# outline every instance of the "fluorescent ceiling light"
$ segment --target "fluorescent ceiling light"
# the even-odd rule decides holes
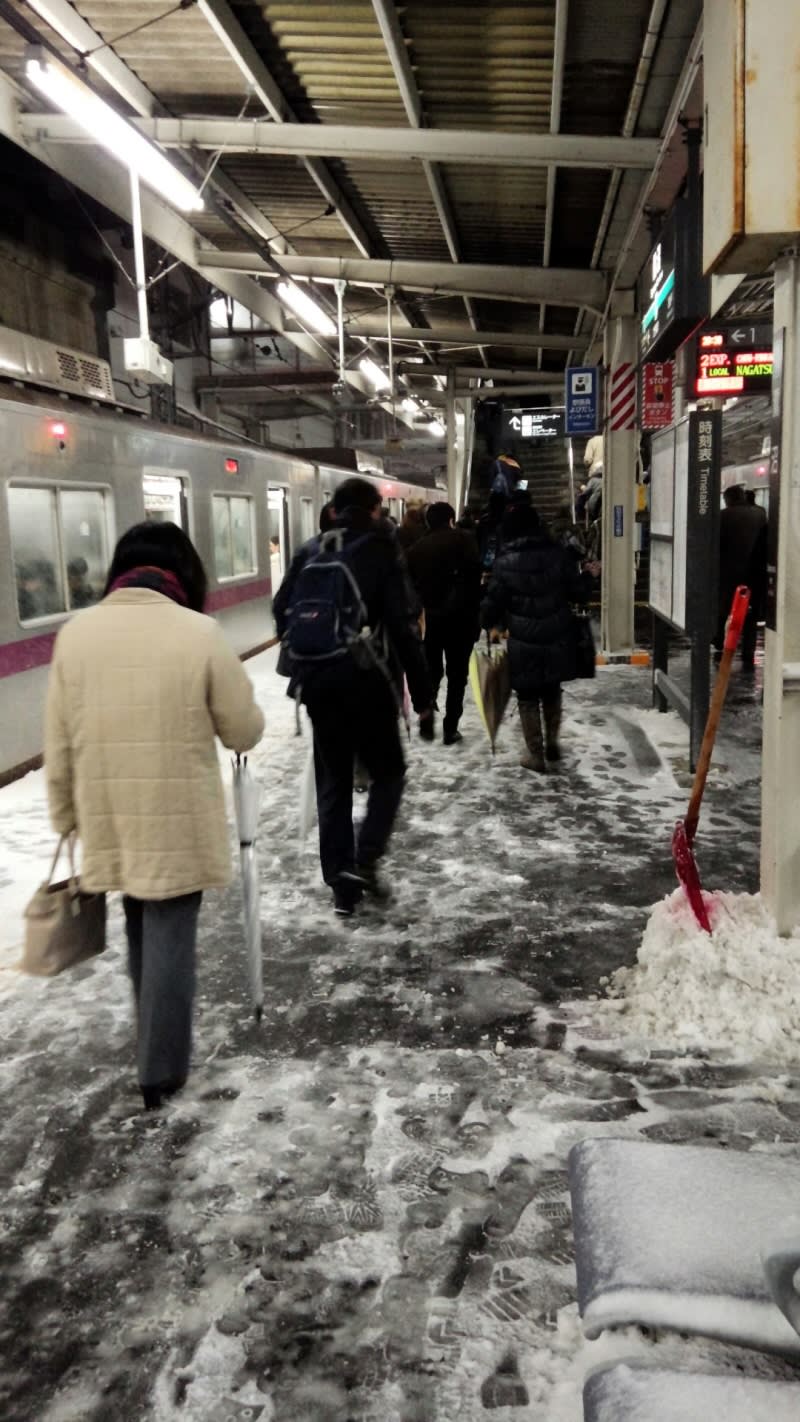
[[[27,79],[55,106],[71,117],[95,143],[104,148],[136,174],[139,180],[157,192],[170,203],[184,212],[199,211],[205,207],[200,193],[173,165],[166,157],[115,110],[74,75],[41,49],[33,48],[26,57]]]
[[[151,115],[153,108],[152,96],[118,57],[112,47],[102,43],[99,35],[77,12],[69,0],[28,0],[31,8],[85,60],[86,64],[93,69],[128,102],[132,109],[146,117]]]
[[[389,379],[385,371],[369,358],[365,357],[360,361],[359,368],[361,372],[365,377],[377,390],[388,389],[390,385]]]
[[[321,335],[331,337],[337,335],[337,326],[324,310],[295,283],[283,281],[277,284],[277,294],[282,303],[287,306],[304,322]]]
[[[434,418],[427,426],[428,431],[433,437],[442,438],[446,435],[446,429],[442,422]]]

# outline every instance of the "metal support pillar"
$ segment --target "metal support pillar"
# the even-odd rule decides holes
[[[338,365],[338,381],[343,387],[345,382],[345,346],[343,301],[346,288],[346,282],[338,279],[335,283],[335,290],[337,302]]]
[[[447,374],[446,401],[447,482],[447,498],[452,507],[458,511],[458,460],[456,418],[456,369],[449,366]]]
[[[800,661],[800,582],[795,575],[800,557],[800,257],[796,253],[779,259],[775,272],[774,325],[776,340],[776,368],[773,380],[773,444],[770,484],[770,554],[770,587],[767,615],[763,732],[761,866],[761,891],[782,935],[789,935],[800,922],[800,685],[797,674]],[[783,359],[779,360],[780,332],[783,336]]]
[[[134,263],[139,322],[139,335],[144,340],[149,339],[149,324],[147,300],[147,291],[143,241],[143,230],[139,178],[135,169],[131,168],[129,172],[131,195],[131,208],[133,239]]]
[[[638,351],[633,291],[623,291],[615,296],[605,335],[604,359],[606,368],[604,442],[601,638],[603,651],[608,654],[630,651],[634,640],[636,470],[638,438],[635,414],[635,388]],[[633,381],[633,404],[631,418],[625,422],[626,411],[631,407],[620,394],[619,375],[627,379],[628,371]],[[613,428],[622,418],[627,427]]]

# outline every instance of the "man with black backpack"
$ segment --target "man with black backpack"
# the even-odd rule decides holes
[[[402,707],[402,677],[405,672],[413,704],[421,719],[433,719],[431,687],[417,629],[411,593],[392,530],[382,525],[380,492],[366,480],[351,477],[334,494],[335,526],[299,551],[273,603],[277,629],[292,670],[290,695],[299,690],[313,725],[322,875],[333,891],[336,913],[350,916],[366,891],[378,898],[389,897],[377,875],[377,865],[386,848],[402,796],[405,768],[398,723]],[[353,774],[356,755],[365,767],[371,780],[365,817],[355,844],[352,815]]]
[[[446,668],[447,696],[443,727],[444,745],[454,745],[462,739],[458,726],[462,714],[471,652],[478,635],[481,586],[481,569],[477,543],[472,534],[455,527],[455,511],[447,502],[429,505],[426,515],[429,533],[407,552],[409,573],[425,611],[425,652],[435,698]],[[420,735],[431,741],[434,735],[433,718],[420,722]]]

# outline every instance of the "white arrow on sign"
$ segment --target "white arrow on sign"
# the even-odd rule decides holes
[[[739,328],[731,332],[731,340],[733,344],[741,345],[746,344],[750,345],[755,344],[756,336],[755,328],[749,328],[743,329]]]
[[[515,416],[510,419],[510,423],[511,427],[517,431],[521,431],[521,420]]]

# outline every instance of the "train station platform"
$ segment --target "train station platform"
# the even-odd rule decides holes
[[[520,729],[510,717],[492,759],[475,711],[467,710],[462,746],[410,744],[407,794],[387,867],[395,889],[392,905],[340,923],[319,880],[315,836],[300,847],[295,822],[306,747],[270,652],[248,664],[267,716],[267,734],[252,759],[266,786],[260,848],[267,1001],[260,1026],[249,1014],[238,889],[209,897],[202,913],[195,1067],[186,1090],[161,1113],[143,1115],[136,1087],[120,908],[112,904],[110,948],[105,957],[50,982],[24,978],[17,970],[23,905],[46,870],[52,847],[41,772],[0,791],[0,1169],[4,1175],[0,1216],[0,1413],[6,1422],[250,1422],[472,1422],[489,1417],[578,1422],[586,1370],[619,1356],[735,1377],[796,1377],[790,1365],[737,1347],[627,1330],[585,1342],[578,1314],[565,1157],[579,1139],[605,1135],[800,1155],[800,1081],[787,1065],[754,1052],[622,1037],[597,1000],[609,973],[634,963],[651,905],[675,888],[668,839],[689,793],[686,733],[678,719],[650,711],[650,674],[635,666],[601,669],[595,681],[565,688],[564,767],[542,779],[519,769]],[[758,683],[736,680],[709,790],[702,854],[707,885],[750,894],[758,886]]]

